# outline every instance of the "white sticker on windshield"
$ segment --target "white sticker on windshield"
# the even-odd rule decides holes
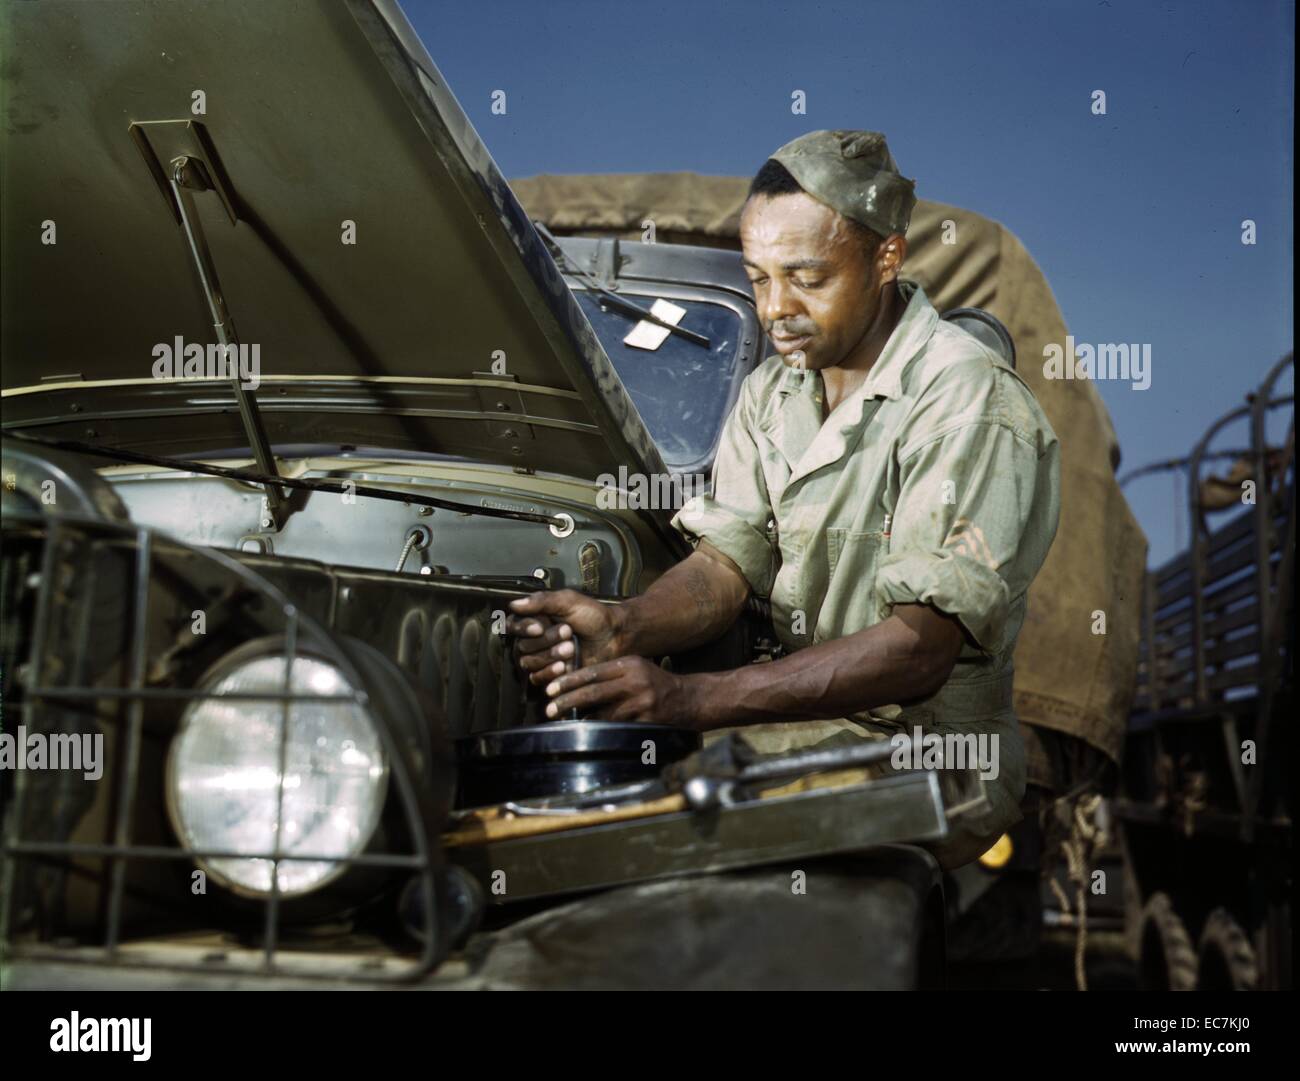
[[[623,339],[624,344],[636,348],[654,351],[658,349],[672,332],[666,328],[642,319]],[[656,299],[650,309],[651,313],[665,322],[677,325],[686,313],[686,309],[662,299]]]

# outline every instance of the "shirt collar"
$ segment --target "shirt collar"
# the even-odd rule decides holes
[[[938,314],[919,284],[912,281],[899,281],[898,286],[899,296],[906,304],[903,314],[877,360],[870,370],[861,390],[864,399],[880,397],[896,400],[903,395],[902,378],[908,364],[925,346],[932,336],[938,321]]]

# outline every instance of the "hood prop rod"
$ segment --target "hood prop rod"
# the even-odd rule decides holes
[[[210,312],[214,330],[224,358],[231,363],[233,389],[244,429],[260,473],[278,479],[279,474],[254,394],[240,381],[238,366],[233,360],[239,345],[234,323],[228,311],[217,273],[191,193],[195,191],[215,190],[200,158],[183,155],[172,160],[168,180],[186,237],[188,249]],[[281,529],[290,510],[283,487],[267,482],[265,489],[267,516],[275,530]]]

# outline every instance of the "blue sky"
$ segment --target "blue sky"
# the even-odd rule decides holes
[[[919,196],[969,208],[1001,221],[1016,232],[1047,274],[1074,337],[1081,342],[1149,342],[1152,346],[1152,387],[1142,392],[1117,383],[1098,383],[1120,436],[1125,468],[1184,453],[1214,419],[1244,398],[1292,343],[1294,4],[1268,0],[1162,0],[797,3],[653,3],[401,0],[408,15],[504,173],[688,171],[749,176],[773,149],[805,130],[842,127],[884,130],[904,173],[917,178]],[[1175,525],[1174,480],[1167,475],[1126,489],[1160,563],[1186,541],[1186,523]],[[509,95],[506,116],[491,114],[491,93],[501,88]],[[807,92],[807,115],[791,115],[793,89]],[[1257,244],[1241,244],[1241,221],[1257,222]],[[1091,94],[1105,90],[1107,115],[1092,115]]]

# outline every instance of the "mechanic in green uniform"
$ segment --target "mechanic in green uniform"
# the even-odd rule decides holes
[[[817,131],[779,149],[756,176],[740,222],[743,256],[764,327],[777,351],[748,377],[722,434],[710,494],[688,501],[672,522],[696,550],[638,597],[610,607],[568,589],[515,600],[510,628],[520,636],[520,663],[549,694],[548,716],[561,716],[572,707],[613,720],[635,719],[715,731],[736,729],[760,752],[778,751],[907,733],[979,733],[996,738],[997,777],[985,780],[992,811],[976,831],[955,835],[938,853],[947,867],[973,859],[1017,820],[1025,783],[1023,746],[1012,704],[1012,657],[1031,584],[1053,541],[1059,512],[1059,447],[1048,421],[1027,385],[972,335],[940,319],[921,287],[900,279],[915,185],[900,174],[882,134],[862,131]],[[788,657],[721,673],[677,675],[646,659],[701,644],[727,630],[752,593],[770,599],[774,625]],[[581,642],[583,668],[567,673],[575,633]]]

